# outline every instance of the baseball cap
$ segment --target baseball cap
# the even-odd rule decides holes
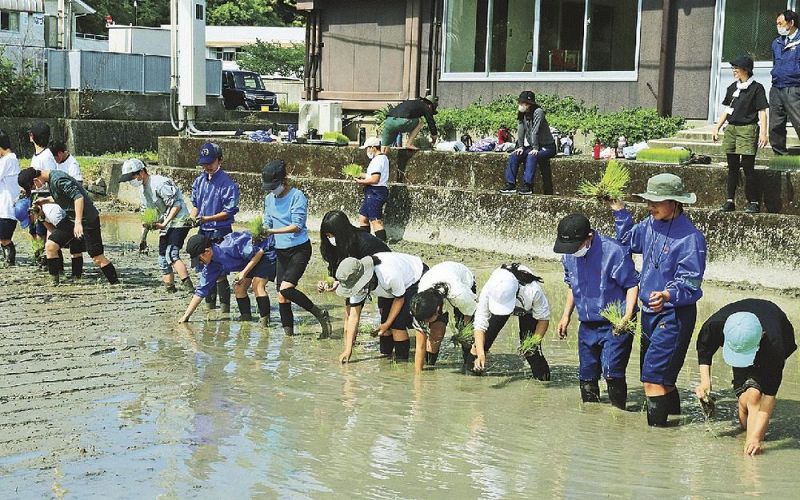
[[[17,178],[17,182],[20,187],[27,193],[25,194],[30,194],[33,186],[33,180],[41,175],[41,171],[38,170],[32,167],[29,167],[24,169],[18,174]]]
[[[571,214],[561,219],[558,225],[557,232],[557,238],[552,251],[561,254],[571,254],[576,252],[592,231],[589,219],[582,214]]]
[[[286,163],[282,160],[272,160],[265,164],[262,170],[262,183],[264,191],[272,191],[286,179]]]
[[[131,181],[134,175],[140,171],[146,168],[146,167],[142,161],[136,158],[132,158],[125,161],[122,166],[122,174],[120,175],[119,182],[127,182]]]
[[[19,222],[21,227],[24,229],[28,227],[30,223],[29,215],[29,211],[31,207],[31,199],[27,197],[19,199],[15,202],[14,207],[14,211],[15,217]]]
[[[208,142],[203,145],[200,150],[198,161],[197,160],[198,165],[205,165],[213,163],[217,159],[222,159],[222,148],[215,143]]]
[[[732,314],[727,318],[723,330],[724,335],[723,356],[725,362],[733,367],[742,368],[751,366],[759,349],[763,331],[762,325],[755,314],[743,311]]]
[[[490,313],[496,315],[508,315],[512,314],[515,308],[517,299],[517,292],[519,288],[519,283],[515,276],[510,272],[504,269],[497,269],[492,274],[484,286],[487,291],[487,295]]]
[[[203,234],[196,234],[190,237],[186,245],[186,251],[191,258],[191,265],[194,269],[200,264],[199,255],[203,253],[205,249],[211,247],[211,240]]]
[[[339,265],[335,274],[339,285],[336,291],[338,295],[345,297],[351,297],[364,289],[372,278],[374,273],[374,262],[371,256],[360,259],[349,257],[343,260]]]
[[[521,92],[518,98],[518,102],[526,102],[532,104],[536,103],[535,102],[535,93],[529,90],[526,90]]]
[[[369,147],[379,147],[381,146],[381,142],[380,138],[376,137],[368,137],[363,144],[360,149],[365,149]]]

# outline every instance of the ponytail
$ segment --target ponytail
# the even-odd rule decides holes
[[[500,268],[510,272],[513,274],[522,287],[523,286],[530,284],[534,282],[543,282],[543,279],[540,277],[527,270],[520,268],[521,264],[517,263],[513,263],[509,264],[503,264]]]

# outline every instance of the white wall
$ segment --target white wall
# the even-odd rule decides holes
[[[170,33],[169,29],[122,26],[116,27],[113,26],[109,28],[109,39],[108,48],[109,52],[133,53],[170,56]]]
[[[19,32],[4,31],[0,31],[0,44],[9,45],[14,45],[30,47],[44,47],[44,13],[37,13],[19,12]]]

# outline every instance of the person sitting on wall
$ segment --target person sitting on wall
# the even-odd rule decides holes
[[[405,132],[409,134],[406,144],[408,148],[415,149],[413,144],[423,125],[420,119],[424,117],[431,135],[431,143],[435,144],[438,136],[438,132],[434,117],[437,112],[438,98],[430,96],[404,101],[389,110],[383,124],[383,129],[381,138],[382,154],[388,154],[390,144],[394,144],[397,135]]]
[[[735,211],[734,199],[740,176],[740,168],[744,168],[745,178],[745,190],[747,202],[745,213],[759,213],[759,196],[755,171],[755,159],[758,147],[764,148],[768,144],[767,131],[767,110],[769,106],[764,88],[761,84],[753,80],[753,60],[747,56],[742,56],[730,62],[736,81],[727,88],[726,95],[722,103],[724,108],[712,136],[713,140],[717,142],[720,128],[727,121],[722,145],[727,157],[728,170],[727,183],[727,200],[720,210],[726,212]]]
[[[537,167],[540,166],[544,194],[553,194],[552,174],[549,162],[543,161],[556,155],[556,146],[543,110],[536,102],[535,95],[532,91],[523,91],[518,97],[518,126],[516,148],[509,157],[505,173],[506,186],[499,191],[503,194],[512,194],[517,192],[521,195],[531,195],[533,183]],[[520,163],[525,163],[522,188],[517,191],[515,186]]]
[[[723,360],[733,368],[733,387],[738,399],[738,412],[740,425],[746,432],[744,454],[752,456],[762,453],[764,436],[776,403],[776,395],[782,380],[782,374],[786,359],[797,349],[793,327],[784,312],[774,302],[758,299],[745,299],[727,305],[712,315],[702,326],[696,344],[700,373],[700,382],[695,391],[700,401],[707,401],[711,390],[711,366],[713,357],[719,347],[723,346]]]

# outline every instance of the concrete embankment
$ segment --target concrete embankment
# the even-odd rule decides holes
[[[613,217],[605,205],[572,196],[581,178],[597,178],[603,167],[599,162],[575,159],[553,161],[556,196],[499,196],[494,189],[500,184],[504,155],[418,153],[392,152],[393,182],[385,216],[390,237],[419,242],[454,245],[462,248],[496,251],[520,257],[558,258],[551,250],[558,219],[570,213],[585,212],[600,231],[613,235]],[[631,164],[633,175],[631,193],[643,188],[647,177],[662,170],[682,174],[690,190],[697,190],[700,208],[688,208],[688,214],[708,239],[709,255],[708,278],[728,282],[743,282],[778,288],[796,288],[800,274],[800,255],[794,243],[800,240],[800,217],[789,214],[719,214],[706,199],[724,196],[724,170],[712,167],[677,167]],[[226,168],[241,186],[241,220],[262,210],[263,200],[259,171],[265,160],[283,157],[295,181],[309,196],[310,227],[315,228],[326,211],[339,208],[355,217],[362,198],[361,190],[352,182],[341,180],[340,166],[353,161],[366,163],[362,152],[354,148],[329,148],[308,146],[264,145],[225,140],[223,144]],[[151,170],[173,177],[189,195],[192,180],[199,173],[194,164],[202,139],[161,138],[159,152],[163,165]],[[123,202],[138,203],[138,194],[126,184],[119,188],[112,182],[111,189]],[[631,203],[637,219],[645,216],[645,206]],[[794,176],[783,174],[780,179],[790,187]],[[784,205],[793,207],[793,200],[784,199]]]

